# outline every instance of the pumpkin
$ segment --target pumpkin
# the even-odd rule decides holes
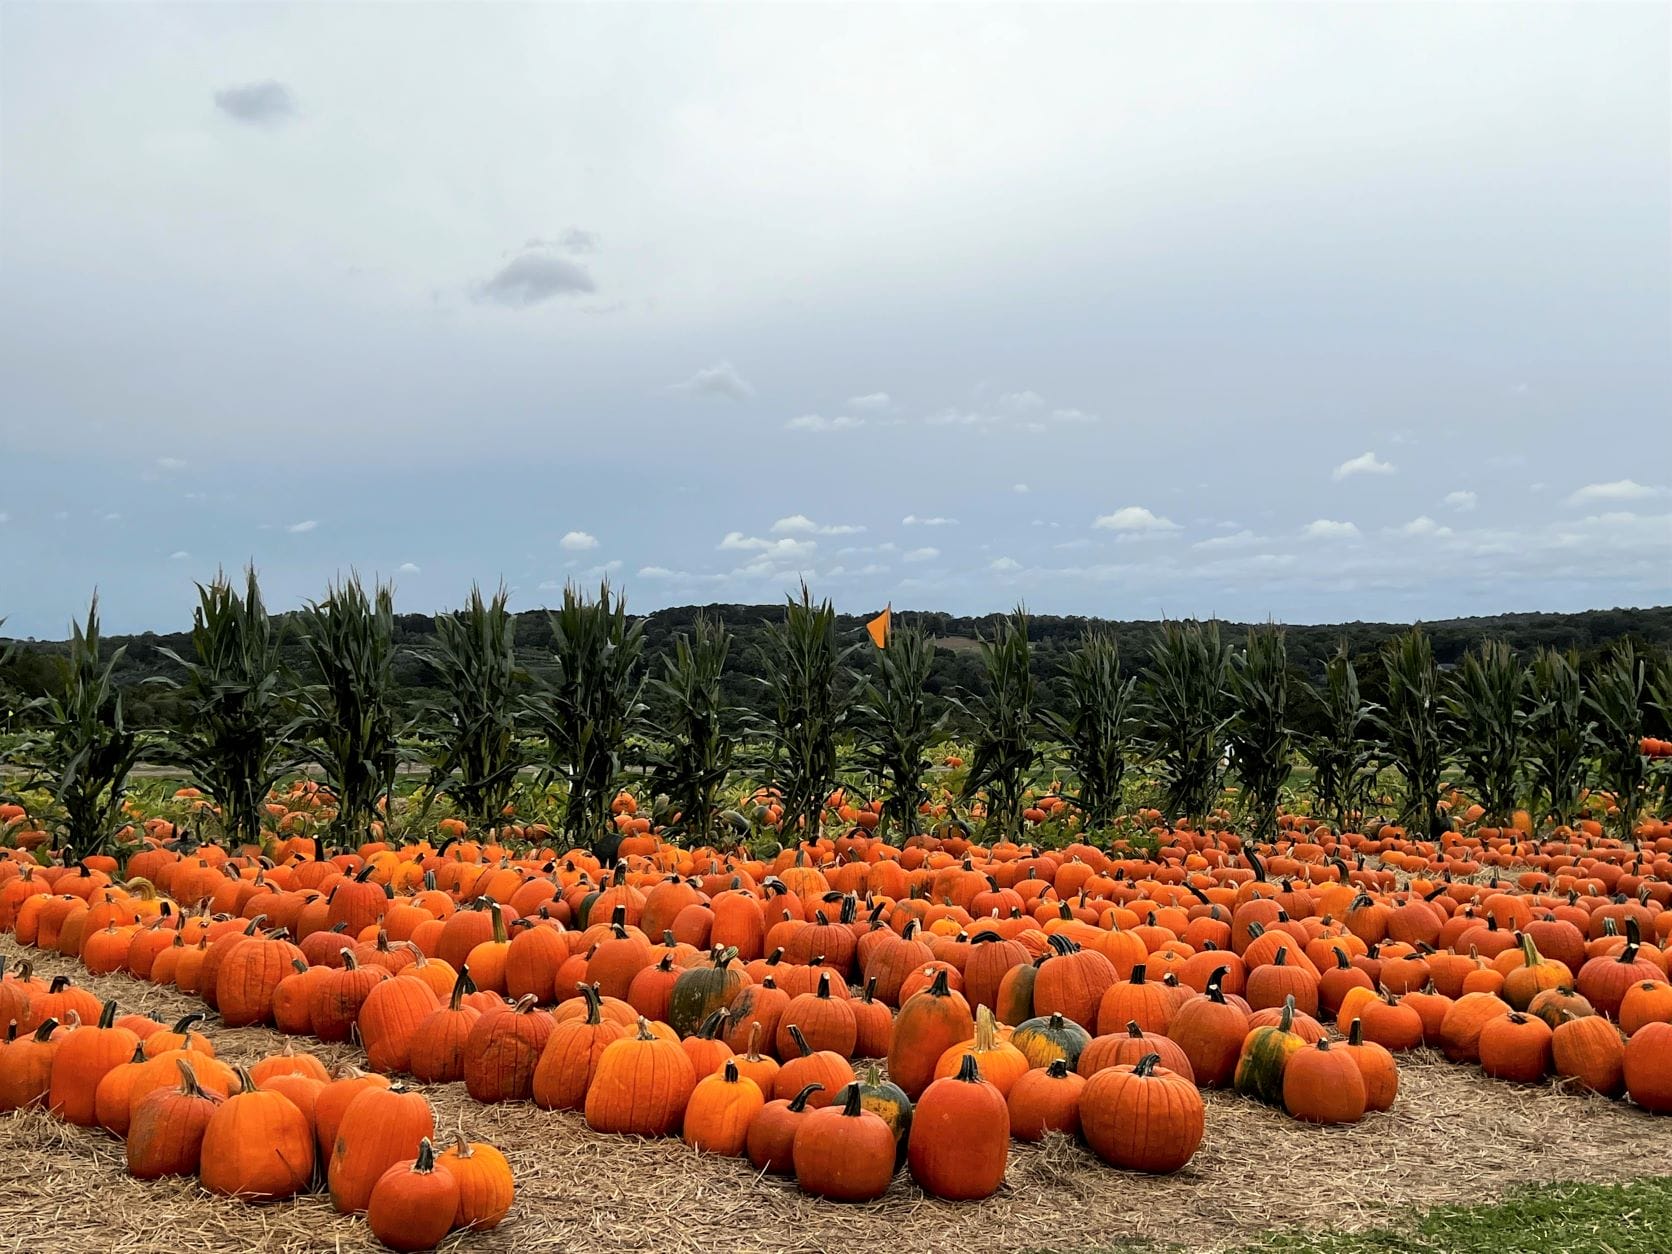
[[[1552,1063],[1552,1029],[1543,1019],[1513,1011],[1505,1015],[1496,1016],[1483,1025],[1478,1041],[1480,1065],[1486,1074],[1502,1080],[1524,1083],[1540,1082],[1549,1071]]]
[[[1293,1030],[1294,1006],[1292,999],[1286,999],[1276,1025],[1253,1027],[1243,1042],[1233,1080],[1234,1090],[1273,1106],[1283,1105],[1283,1077],[1288,1061],[1306,1046],[1307,1042]]]
[[[266,1087],[268,1081],[277,1077],[287,1075],[301,1075],[324,1083],[329,1081],[329,1073],[318,1058],[308,1053],[299,1054],[292,1051],[287,1043],[284,1053],[267,1056],[249,1068],[250,1074],[258,1087]]]
[[[463,1003],[464,997],[475,990],[468,967],[459,970],[446,1006],[437,1008],[414,1029],[409,1045],[408,1069],[415,1079],[425,1083],[455,1082],[463,1079],[465,1047],[471,1032],[480,1016],[480,1011]]]
[[[1532,933],[1522,934],[1520,949],[1522,963],[1505,974],[1502,996],[1515,1011],[1527,1011],[1534,997],[1545,990],[1573,989],[1574,975],[1564,963],[1541,957]]]
[[[1362,1020],[1355,1019],[1349,1027],[1348,1044],[1342,1048],[1356,1063],[1365,1086],[1367,1112],[1378,1112],[1390,1109],[1397,1096],[1399,1080],[1398,1067],[1391,1051],[1379,1043],[1364,1039]]]
[[[201,1146],[210,1120],[223,1099],[200,1088],[188,1057],[181,1056],[174,1059],[181,1078],[179,1088],[154,1090],[140,1103],[130,1119],[125,1146],[126,1169],[134,1178],[149,1180],[170,1176],[196,1176],[201,1160]]]
[[[949,1048],[974,1038],[975,1024],[968,1005],[961,994],[952,992],[943,971],[927,989],[908,998],[896,1015],[887,1056],[887,1066],[890,1077],[914,1101],[925,1091],[934,1078],[939,1059]]]
[[[373,1235],[386,1246],[397,1251],[418,1251],[434,1248],[453,1227],[460,1200],[459,1185],[449,1168],[438,1166],[430,1139],[422,1138],[414,1161],[392,1165],[381,1174],[371,1191],[367,1208],[367,1223]]]
[[[383,1076],[365,1073],[351,1067],[326,1085],[315,1098],[314,1123],[320,1160],[328,1164],[335,1147],[338,1129],[349,1105],[366,1089],[388,1089],[392,1083]]]
[[[1097,1037],[1082,1052],[1077,1069],[1078,1073],[1086,1077],[1113,1066],[1135,1064],[1150,1053],[1159,1054],[1163,1068],[1194,1081],[1194,1072],[1191,1062],[1180,1046],[1170,1038],[1156,1033],[1143,1031],[1134,1020],[1127,1024],[1125,1031]]]
[[[1649,1022],[1672,1022],[1672,985],[1663,980],[1652,979],[1633,982],[1623,995],[1618,1014],[1619,1027],[1628,1037]]]
[[[669,998],[668,1023],[683,1037],[696,1032],[714,1012],[727,1008],[750,978],[733,965],[738,955],[735,948],[727,947],[714,949],[707,965],[687,968],[676,980]]]
[[[1283,1106],[1293,1118],[1308,1122],[1326,1124],[1354,1123],[1363,1117],[1367,1102],[1367,1088],[1358,1062],[1346,1049],[1333,1049],[1326,1038],[1294,1053],[1283,1068],[1282,1089]]]
[[[861,1202],[874,1200],[885,1193],[896,1169],[896,1144],[893,1132],[880,1117],[864,1108],[859,1084],[851,1083],[842,1090],[840,1103],[811,1111],[796,1129],[791,1153],[797,1185],[807,1193],[837,1201]]]
[[[984,1079],[973,1054],[965,1054],[955,1075],[934,1080],[915,1104],[906,1157],[913,1178],[927,1194],[949,1200],[974,1200],[992,1195],[1003,1182],[1010,1133],[1008,1108],[1000,1091]]]
[[[755,1081],[740,1075],[735,1059],[728,1059],[721,1071],[705,1076],[695,1085],[685,1111],[682,1136],[685,1143],[695,1149],[730,1157],[740,1156],[744,1149],[749,1125],[765,1104],[765,1097]]]
[[[1602,1015],[1569,1016],[1554,1029],[1551,1040],[1553,1069],[1556,1075],[1576,1081],[1579,1086],[1608,1097],[1617,1097],[1624,1088],[1625,1038],[1620,1029]]]
[[[161,1053],[178,1050],[189,1050],[214,1059],[216,1053],[214,1045],[208,1037],[194,1030],[194,1025],[204,1020],[205,1016],[199,1013],[192,1013],[181,1017],[168,1029],[150,1034],[144,1040],[144,1050],[146,1058],[154,1058]]]
[[[96,1023],[102,1012],[102,1004],[92,993],[73,985],[69,976],[61,975],[52,979],[47,991],[30,998],[26,1014],[18,1020],[20,1037],[26,1037],[34,1032],[46,1019],[51,1018],[61,1025],[77,1022],[84,1024]]]
[[[1600,954],[1587,960],[1580,970],[1576,983],[1577,991],[1593,1005],[1598,1013],[1617,1019],[1625,995],[1634,983],[1665,978],[1665,972],[1650,959],[1639,957],[1641,946],[1637,938],[1636,920],[1629,920],[1627,928],[1628,941],[1617,955]]]
[[[775,1099],[766,1103],[751,1124],[746,1137],[746,1152],[755,1169],[771,1174],[793,1175],[793,1143],[800,1125],[812,1111],[807,1104],[811,1097],[823,1087],[817,1084],[808,1084],[791,1099]]]
[[[54,1037],[59,1027],[57,1020],[49,1017],[40,1021],[31,1034],[14,1037],[0,1047],[0,1112],[10,1112],[46,1102],[51,1088],[53,1060],[59,1046]]]
[[[584,1019],[569,1019],[555,1024],[539,1057],[532,1080],[531,1095],[536,1105],[546,1109],[579,1110],[584,1107],[588,1090],[605,1049],[613,1042],[628,1034],[628,1028],[601,1015],[601,998],[594,987],[582,984],[580,990],[588,1011]]]
[[[319,1039],[329,1042],[346,1042],[357,1023],[360,1010],[372,990],[378,983],[393,978],[386,968],[372,964],[360,965],[351,950],[344,948],[339,951],[343,964],[341,968],[333,972],[329,980],[322,981],[311,1008],[311,1017],[314,1033]]]
[[[1016,1080],[1030,1068],[1026,1056],[1009,1041],[998,1037],[996,1023],[991,1012],[984,1007],[977,1009],[974,1039],[951,1047],[943,1053],[936,1066],[936,1079],[955,1075],[960,1070],[962,1058],[967,1055],[974,1057],[984,1078],[1006,1096]]]
[[[847,997],[832,998],[830,971],[819,972],[816,992],[799,994],[791,999],[779,1019],[775,1040],[777,1051],[781,1057],[791,1055],[796,1047],[790,1036],[791,1026],[798,1028],[814,1050],[829,1050],[845,1057],[853,1055],[857,1039],[857,1022]]]
[[[459,1200],[452,1226],[457,1229],[484,1231],[497,1227],[513,1203],[515,1194],[513,1174],[505,1155],[492,1145],[468,1141],[461,1130],[456,1136],[455,1143],[438,1157],[437,1162],[454,1176],[459,1188]]]
[[[1049,937],[1050,953],[1039,966],[1033,982],[1031,1012],[1026,1018],[1060,1012],[1067,1018],[1082,1023],[1100,1022],[1100,1006],[1107,991],[1120,980],[1110,960],[1097,950],[1083,948],[1060,932]]]
[[[140,1043],[140,1037],[130,1029],[114,1026],[117,1007],[115,1001],[106,1001],[95,1025],[82,1027],[66,1035],[53,1056],[48,1106],[55,1115],[76,1126],[89,1127],[97,1125],[96,1096],[98,1085],[110,1070],[128,1061]]]
[[[328,1182],[333,1206],[342,1214],[364,1212],[379,1178],[391,1167],[416,1158],[421,1141],[434,1135],[434,1117],[428,1102],[421,1094],[407,1092],[400,1084],[385,1088],[365,1087],[348,1105],[338,1125],[328,1171]]]
[[[1010,1037],[1010,1044],[1020,1051],[1027,1060],[1030,1068],[1043,1069],[1053,1061],[1062,1060],[1072,1072],[1077,1065],[1081,1052],[1090,1043],[1091,1035],[1084,1027],[1066,1018],[1058,1011],[1048,1016],[1037,1016],[1015,1027]]]
[[[1034,1142],[1042,1140],[1047,1133],[1056,1132],[1072,1137],[1077,1135],[1080,1129],[1079,1106],[1086,1078],[1069,1068],[1067,1058],[1056,1058],[1047,1067],[1031,1069],[1016,1081],[1007,1098],[1011,1135],[1020,1140]]]
[[[1139,963],[1133,969],[1129,978],[1112,984],[1103,994],[1096,1013],[1095,1020],[1099,1035],[1108,1035],[1120,1030],[1128,1021],[1137,1021],[1145,1031],[1165,1034],[1179,1006],[1163,983],[1148,980],[1146,963]]]
[[[1252,1011],[1282,1007],[1291,997],[1298,1012],[1314,1017],[1319,1009],[1319,976],[1297,963],[1291,963],[1289,946],[1280,945],[1271,961],[1252,968],[1247,977],[1245,997]]]
[[[287,1198],[309,1187],[316,1162],[314,1135],[301,1111],[284,1095],[256,1088],[246,1073],[239,1074],[240,1091],[217,1106],[204,1128],[200,1157],[200,1180],[209,1191],[246,1200],[276,1200]]]
[[[441,1004],[429,985],[415,978],[381,980],[371,988],[360,1008],[357,1018],[357,1029],[371,1069],[387,1073],[407,1072],[410,1068],[413,1040],[417,1030],[430,1016],[440,1010]]]
[[[1202,1140],[1205,1124],[1204,1104],[1194,1085],[1159,1066],[1159,1056],[1151,1054],[1135,1065],[1124,1065],[1100,1071],[1088,1079],[1080,1095],[1079,1111],[1082,1137],[1098,1156],[1113,1166],[1158,1174],[1176,1171],[1188,1163]]]
[[[780,1065],[776,1059],[759,1053],[759,1046],[762,1035],[760,1023],[755,1023],[751,1029],[745,1053],[734,1056],[740,1074],[755,1081],[764,1095],[773,1092]],[[729,1048],[731,1039],[728,1033],[727,1042]]]
[[[853,1082],[856,1077],[849,1061],[833,1051],[814,1051],[796,1027],[790,1033],[793,1045],[800,1052],[783,1062],[774,1083],[773,1097],[783,1097],[796,1093],[809,1084],[818,1084],[822,1088],[809,1102],[815,1108],[822,1108],[833,1103],[846,1085]]]
[[[1442,1023],[1440,1045],[1447,1058],[1455,1062],[1479,1062],[1479,1042],[1482,1030],[1492,1020],[1511,1013],[1510,1007],[1492,992],[1470,992],[1457,999],[1446,1012]]]
[[[291,963],[302,956],[300,950],[282,939],[263,936],[252,936],[232,948],[219,965],[216,977],[216,1005],[227,1027],[236,1028],[269,1022],[273,1017],[275,993],[279,983],[292,973]]]
[[[1656,1023],[1645,1024],[1626,1042],[1623,1061],[1623,1075],[1627,1094],[1635,1104],[1652,1113],[1672,1113],[1672,1024]]]
[[[1249,1014],[1243,1006],[1227,999],[1221,984],[1229,968],[1222,966],[1209,977],[1204,992],[1189,999],[1177,1010],[1166,1034],[1177,1044],[1189,1062],[1192,1076],[1198,1085],[1208,1088],[1221,1088],[1230,1085],[1234,1078],[1243,1043],[1249,1032]]]
[[[913,1114],[913,1104],[901,1088],[883,1077],[876,1063],[872,1062],[858,1081],[861,1104],[867,1110],[881,1118],[889,1127],[895,1138],[897,1165],[904,1164]]]
[[[679,1043],[692,1064],[695,1075],[700,1079],[719,1071],[730,1058],[734,1056],[734,1051],[723,1036],[723,1030],[728,1019],[728,1011],[722,1008],[712,1013],[695,1034],[687,1037]]]
[[[471,1097],[480,1102],[527,1100],[532,1094],[533,1076],[545,1045],[555,1026],[549,1013],[536,1010],[533,995],[526,995],[512,1009],[479,1017],[466,1040],[463,1053],[465,1086]]]
[[[235,1070],[221,1061],[190,1050],[165,1052],[149,1059],[131,1077],[126,1084],[129,1100],[126,1120],[131,1120],[133,1111],[153,1090],[174,1088],[180,1080],[174,1059],[185,1057],[191,1062],[200,1088],[225,1097],[240,1091],[241,1080]],[[123,1132],[128,1127],[124,1121]],[[101,1124],[104,1113],[101,1109]]]
[[[598,1060],[592,1083],[587,1091],[584,1108],[586,1122],[594,1131],[653,1136],[667,1135],[678,1128],[698,1077],[681,1044],[653,1034],[648,1021],[641,1018],[636,1031],[610,1043]]]
[[[133,1086],[147,1061],[142,1046],[137,1047],[130,1059],[107,1072],[97,1088],[95,1096],[95,1116],[99,1126],[119,1137],[126,1135],[131,1121],[131,1095]],[[5,1046],[0,1044],[0,1058],[4,1057]],[[0,1092],[4,1087],[4,1081],[0,1078]]]
[[[773,977],[767,976],[759,983],[744,984],[738,991],[727,1008],[726,1041],[736,1053],[746,1048],[755,1028],[760,1027],[763,1038],[771,1049],[776,1039],[777,1026],[792,998],[778,987]]]

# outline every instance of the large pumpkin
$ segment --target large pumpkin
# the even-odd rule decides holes
[[[364,1212],[380,1176],[392,1166],[416,1159],[421,1141],[434,1135],[434,1116],[426,1099],[419,1093],[410,1093],[397,1084],[386,1088],[366,1087],[349,1104],[338,1125],[327,1177],[333,1205],[341,1213]]]
[[[1087,1081],[1079,1100],[1080,1129],[1087,1143],[1106,1162],[1125,1169],[1157,1173],[1176,1172],[1190,1161],[1204,1136],[1205,1116],[1203,1101],[1194,1085],[1158,1066],[1159,1056],[1151,1054],[1135,1066],[1124,1065],[1098,1072]]]
[[[844,1087],[840,1103],[810,1112],[796,1130],[791,1152],[797,1183],[806,1192],[833,1200],[857,1202],[874,1200],[885,1192],[896,1168],[896,1145],[893,1132],[880,1117],[864,1108],[858,1083]]]
[[[209,1191],[246,1200],[276,1200],[287,1198],[309,1187],[315,1167],[314,1134],[302,1112],[287,1098],[276,1092],[260,1090],[247,1081],[240,1092],[226,1100],[213,1112],[205,1128],[201,1145],[200,1181]]]
[[[678,1129],[697,1078],[691,1062],[678,1043],[656,1035],[646,1020],[640,1019],[636,1032],[609,1044],[600,1058],[584,1104],[586,1123],[595,1131],[662,1137]]]
[[[975,1026],[968,1004],[960,994],[951,991],[945,973],[940,971],[928,988],[907,999],[896,1016],[887,1058],[889,1075],[914,1101],[929,1087],[939,1060],[946,1050],[973,1038]]]
[[[933,1081],[915,1104],[906,1157],[914,1180],[930,1195],[950,1200],[974,1200],[992,1195],[1003,1182],[1010,1133],[1008,1108],[1000,1091],[982,1077],[974,1055],[964,1055],[957,1074]]]
[[[1273,1106],[1281,1106],[1283,1102],[1283,1076],[1289,1060],[1305,1046],[1306,1041],[1292,1030],[1295,1011],[1293,999],[1288,997],[1284,1003],[1278,1022],[1273,1026],[1252,1028],[1245,1039],[1240,1052],[1233,1083],[1236,1091]]]

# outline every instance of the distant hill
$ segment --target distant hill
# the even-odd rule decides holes
[[[1585,666],[1614,641],[1629,637],[1654,648],[1672,647],[1672,606],[1597,610],[1578,613],[1526,613],[1424,622],[1442,666],[1454,664],[1468,648],[1485,638],[1501,638],[1524,656],[1544,646],[1577,649]],[[783,606],[714,604],[665,609],[644,616],[647,657],[654,667],[701,613],[722,620],[734,635],[728,685],[733,701],[752,708],[760,707],[757,658],[767,628],[783,618]],[[1291,625],[1286,628],[1289,659],[1296,678],[1315,680],[1343,640],[1357,661],[1366,695],[1377,700],[1382,682],[1377,648],[1409,624],[1351,622],[1331,625]],[[1155,621],[1107,621],[1083,617],[1039,615],[1030,619],[1030,636],[1044,701],[1053,705],[1058,695],[1054,682],[1063,657],[1087,628],[1094,625],[1110,630],[1118,640],[1126,667],[1141,670],[1160,624]],[[961,690],[979,691],[983,681],[977,639],[989,635],[997,615],[970,617],[925,611],[897,615],[926,629],[939,643],[927,692],[934,703]],[[151,676],[178,676],[178,669],[160,650],[168,648],[189,656],[188,632],[108,637],[109,646],[128,649],[117,674],[133,721],[155,726],[170,717],[172,698],[167,687],[143,684]],[[66,643],[29,641],[0,673],[0,712],[8,717],[21,701],[50,691],[57,683]],[[419,656],[435,635],[432,615],[399,615],[395,624],[403,650],[397,669],[399,686],[408,700],[420,700],[429,690],[431,674]],[[546,612],[534,609],[517,615],[516,632],[521,662],[536,675],[549,655],[550,629]],[[865,617],[841,615],[838,624],[844,639],[859,639]],[[285,648],[287,663],[305,671],[303,649],[294,639]],[[1248,625],[1221,623],[1227,639],[1241,639]]]

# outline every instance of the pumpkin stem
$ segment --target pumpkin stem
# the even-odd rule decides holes
[[[59,1020],[52,1018],[48,1018],[39,1025],[34,1035],[33,1040],[38,1043],[45,1044],[51,1041],[52,1034],[59,1028]]]
[[[192,1013],[184,1016],[177,1021],[171,1030],[174,1035],[187,1036],[195,1024],[204,1020],[206,1016],[201,1013]]]
[[[1136,1020],[1129,1020],[1126,1025],[1129,1039],[1143,1039],[1144,1033]]]
[[[962,1082],[983,1083],[984,1079],[974,1054],[970,1052],[962,1056],[956,1078]]]
[[[861,1098],[861,1085],[856,1081],[844,1086],[841,1096],[842,1103],[841,1112],[844,1117],[856,1118],[862,1113]]]
[[[433,1171],[435,1166],[433,1145],[427,1136],[421,1140],[417,1156],[412,1168],[415,1173],[427,1174]]]
[[[789,1103],[789,1111],[799,1113],[804,1110],[808,1101],[814,1093],[823,1091],[825,1086],[820,1083],[810,1083],[804,1087],[800,1091]]]
[[[1208,979],[1205,991],[1210,1000],[1218,1004],[1225,1004],[1225,998],[1222,988],[1223,979],[1230,973],[1230,965],[1221,965],[1215,969]]]
[[[1161,1059],[1159,1053],[1148,1053],[1134,1066],[1134,1074],[1145,1077],[1151,1076],[1156,1068],[1160,1063]]]
[[[97,1027],[101,1029],[109,1029],[114,1025],[117,1008],[116,1000],[108,1000],[102,1005],[100,1017],[97,1022]]]
[[[799,1052],[801,1057],[811,1057],[814,1052],[810,1047],[800,1027],[792,1024],[788,1029],[790,1035]]]

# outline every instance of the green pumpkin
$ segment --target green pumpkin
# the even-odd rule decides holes
[[[1292,1031],[1294,999],[1291,995],[1285,999],[1281,1020],[1277,1026],[1256,1028],[1249,1032],[1243,1043],[1233,1082],[1236,1091],[1276,1107],[1282,1107],[1284,1073],[1290,1058],[1306,1046],[1304,1040]]]
[[[1081,1052],[1091,1040],[1091,1034],[1082,1026],[1054,1011],[1051,1015],[1031,1018],[1016,1026],[1010,1042],[1027,1057],[1031,1069],[1045,1068],[1060,1058],[1070,1071],[1076,1069]]]
[[[688,968],[677,977],[670,996],[668,1022],[682,1038],[697,1031],[706,1019],[716,1011],[728,1006],[744,982],[743,974],[729,965],[737,958],[737,949],[729,947],[723,950],[715,950],[710,965]]]
[[[858,1082],[861,1108],[879,1116],[890,1128],[896,1139],[896,1166],[903,1164],[907,1150],[907,1141],[912,1121],[913,1103],[903,1089],[882,1077],[879,1067],[874,1061],[867,1070],[864,1078]]]

